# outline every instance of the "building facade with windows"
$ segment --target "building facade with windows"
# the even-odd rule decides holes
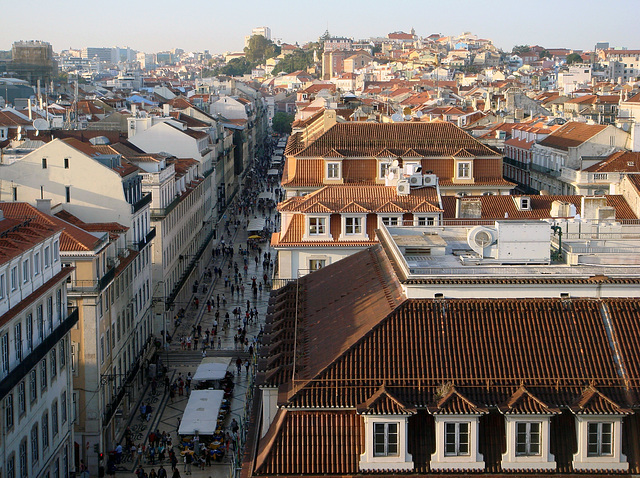
[[[579,222],[561,219],[552,221],[497,221],[493,226],[463,225],[455,227],[380,227],[380,243],[280,288],[271,299],[272,307],[266,325],[258,382],[261,391],[252,421],[243,470],[243,476],[406,474],[482,472],[492,477],[516,472],[573,475],[636,474],[640,468],[640,452],[635,439],[640,425],[636,383],[640,366],[634,340],[640,331],[636,318],[640,305],[640,275],[635,267],[621,268],[631,252],[640,250],[640,230],[636,222],[623,227],[621,235],[611,236],[617,225],[594,220]],[[551,225],[563,231],[561,244]]]
[[[71,404],[72,390],[70,343],[70,331],[78,322],[77,309],[67,307],[66,281],[72,272],[71,268],[63,267],[60,250],[62,230],[56,226],[39,224],[26,215],[4,216],[5,204],[0,203],[0,401],[2,413],[0,418],[2,458],[2,476],[9,478],[32,476],[54,478],[67,476],[74,470],[73,453],[75,415]]]

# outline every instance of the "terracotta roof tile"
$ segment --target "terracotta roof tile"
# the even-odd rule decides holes
[[[538,144],[545,146],[566,151],[571,147],[576,147],[589,140],[590,138],[604,130],[608,126],[604,125],[591,125],[583,123],[573,122],[568,122],[545,138]]]
[[[640,173],[640,152],[619,151],[612,154],[604,160],[584,170],[588,172],[627,172]]]
[[[593,386],[588,386],[571,407],[571,409],[575,414],[584,415],[602,414],[621,415],[625,415],[631,413],[630,409],[621,406],[603,394]]]
[[[406,415],[414,414],[416,411],[414,407],[410,407],[403,403],[383,385],[371,397],[361,404],[360,404],[355,408],[359,414],[373,415]]]
[[[505,404],[499,407],[501,412],[505,414],[516,414],[520,415],[524,414],[529,415],[551,414],[551,415],[559,413],[559,409],[550,407],[533,395],[522,385],[509,399]]]
[[[445,394],[444,396],[437,398],[436,403],[428,408],[431,414],[438,415],[442,414],[449,415],[484,414],[488,411],[486,407],[480,406],[474,403],[459,392],[452,386]]]

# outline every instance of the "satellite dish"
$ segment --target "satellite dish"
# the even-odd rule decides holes
[[[22,135],[23,134],[19,133],[17,135],[17,141],[21,141],[22,137]]]
[[[388,178],[389,180],[393,180],[395,176],[393,171],[390,171],[388,174]]]
[[[403,109],[403,114],[406,116],[410,116],[412,112],[412,111],[411,107],[407,106]]]
[[[398,113],[396,113],[392,115],[391,118],[393,122],[403,122],[404,120],[402,115]]]
[[[423,115],[422,111],[418,111],[416,114],[417,119],[418,118],[421,118]]]
[[[42,118],[38,118],[33,121],[33,126],[36,130],[40,131],[41,130],[49,130],[50,126],[48,121]]]
[[[391,164],[392,169],[393,168],[397,168],[399,165],[399,163],[397,159],[394,159]]]

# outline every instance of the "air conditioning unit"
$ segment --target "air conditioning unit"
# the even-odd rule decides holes
[[[397,193],[399,195],[409,195],[410,193],[410,186],[409,181],[405,180],[399,180],[396,187]]]
[[[423,176],[423,185],[426,186],[434,186],[437,184],[438,180],[437,175],[433,174],[426,174],[424,175]]]
[[[420,174],[414,174],[409,177],[409,184],[412,186],[422,186],[423,184],[423,176]]]

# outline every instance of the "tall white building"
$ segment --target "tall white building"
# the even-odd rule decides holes
[[[271,31],[270,27],[264,26],[260,27],[252,28],[251,35],[245,36],[245,47],[248,46],[249,40],[252,36],[258,35],[263,36],[266,40],[271,40]]]
[[[0,432],[2,447],[0,476],[11,478],[21,477],[68,476],[72,469],[73,437],[73,423],[70,345],[70,330],[79,322],[77,309],[67,310],[66,282],[72,270],[63,266],[60,253],[61,231],[58,227],[36,223],[31,220],[28,205],[21,203],[0,203],[0,397],[2,408],[0,419]]]

